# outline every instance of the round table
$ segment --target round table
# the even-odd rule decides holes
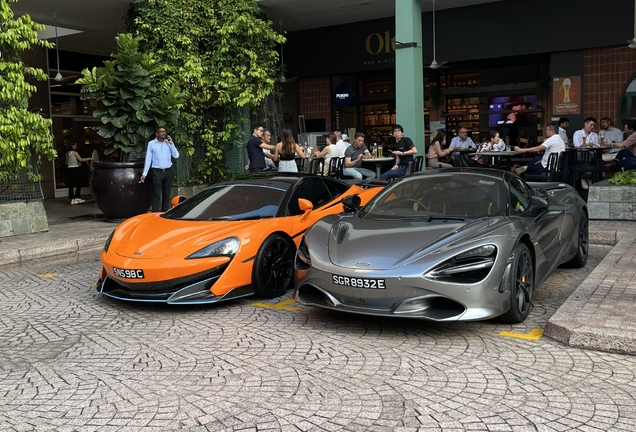
[[[376,167],[376,179],[379,179],[381,175],[381,166],[383,162],[387,162],[395,159],[392,157],[381,157],[383,158],[376,157],[378,158],[362,159],[362,162],[367,163],[374,163]]]

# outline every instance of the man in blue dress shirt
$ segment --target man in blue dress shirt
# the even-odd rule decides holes
[[[156,128],[156,138],[148,143],[148,145],[143,174],[140,179],[143,184],[150,169],[152,169],[153,191],[153,195],[152,212],[159,212],[161,201],[161,211],[165,212],[170,209],[171,199],[171,186],[174,173],[172,167],[172,158],[178,159],[179,154],[170,136],[168,136],[165,128],[162,126]]]

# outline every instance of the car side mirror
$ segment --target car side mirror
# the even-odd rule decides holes
[[[304,223],[307,219],[309,215],[309,214],[313,209],[313,204],[309,200],[301,198],[299,198],[298,201],[299,209],[305,213],[300,217],[299,222]]]
[[[180,195],[173,197],[171,201],[172,206],[175,207],[188,198],[187,196],[183,196]]]
[[[344,197],[341,201],[343,205],[343,209],[344,213],[355,213],[360,209],[361,205],[361,200],[359,195],[355,194]]]
[[[532,205],[535,210],[540,213],[541,212],[546,211],[550,208],[549,207],[547,200],[543,198],[537,196],[533,196],[532,199]]]

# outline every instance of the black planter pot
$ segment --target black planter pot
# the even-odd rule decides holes
[[[98,206],[108,219],[124,219],[147,212],[151,208],[153,193],[152,176],[148,176],[143,183],[138,183],[143,172],[144,162],[116,162],[94,161],[91,185],[92,194]]]

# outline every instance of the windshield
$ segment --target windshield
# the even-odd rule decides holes
[[[386,220],[402,219],[407,220],[432,220],[439,219],[444,220],[455,219],[460,220],[502,215],[500,209],[505,208],[501,201],[502,181],[497,179],[472,173],[455,173],[442,175],[431,174],[418,176],[398,182],[393,186],[389,186],[364,207],[358,216],[362,218]]]
[[[259,185],[243,184],[230,184],[211,187],[204,190],[185,201],[164,214],[163,216],[170,219],[205,220],[242,220],[268,218],[275,217],[287,190],[283,188]]]

